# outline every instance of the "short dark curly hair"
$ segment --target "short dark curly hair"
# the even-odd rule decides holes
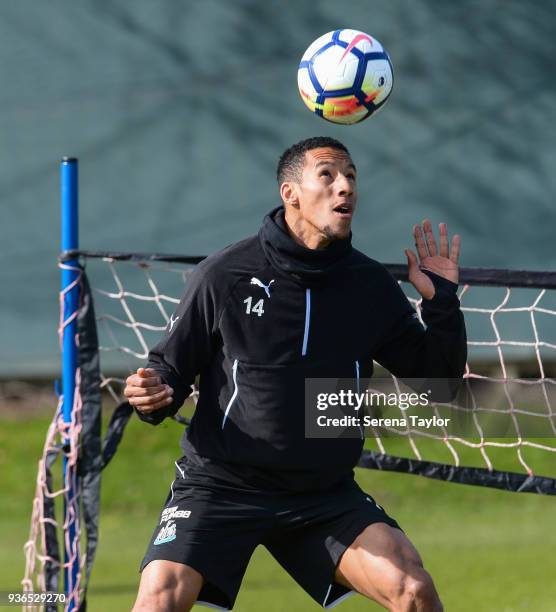
[[[277,180],[279,185],[286,181],[300,182],[305,161],[305,153],[316,148],[332,148],[340,150],[350,155],[347,147],[334,138],[323,136],[305,139],[289,147],[280,157],[277,168]]]

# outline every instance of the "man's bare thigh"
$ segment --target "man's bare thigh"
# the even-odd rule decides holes
[[[159,612],[186,612],[193,606],[203,585],[203,577],[194,569],[184,564],[165,560],[153,560],[143,569],[137,598],[132,612],[145,612],[155,610]]]
[[[376,601],[389,609],[396,609],[397,602],[409,596],[409,591],[416,591],[430,602],[431,610],[442,609],[431,578],[424,568],[422,560],[415,547],[403,532],[384,523],[374,523],[366,528],[346,550],[339,562],[335,576],[336,581],[344,586],[351,588]]]

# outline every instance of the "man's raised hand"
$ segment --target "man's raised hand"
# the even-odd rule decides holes
[[[438,250],[431,223],[428,219],[424,219],[422,226],[417,223],[413,228],[413,234],[419,259],[410,248],[405,250],[408,263],[409,280],[424,299],[433,299],[435,290],[431,279],[421,271],[425,269],[458,284],[458,262],[460,250],[460,235],[454,235],[450,249],[447,227],[445,223],[439,223],[440,248]]]
[[[169,405],[173,400],[173,390],[170,386],[163,384],[158,373],[154,369],[146,368],[139,368],[136,373],[129,376],[126,380],[126,386],[124,390],[124,394],[128,399],[129,403],[142,413],[149,413]]]

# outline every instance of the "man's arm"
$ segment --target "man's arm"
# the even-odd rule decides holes
[[[457,285],[432,273],[427,273],[436,290],[434,296],[431,300],[422,299],[422,317],[426,326],[426,330],[417,318],[416,313],[395,281],[392,290],[399,294],[396,299],[400,305],[398,318],[375,354],[375,359],[395,376],[403,378],[440,378],[453,379],[462,377],[467,357],[467,343],[464,319],[459,306],[459,300],[456,293]]]
[[[458,263],[460,242],[458,236],[454,236],[450,250],[446,225],[440,224],[440,250],[438,251],[430,222],[426,220],[423,224],[424,236],[420,226],[415,226],[413,231],[420,262],[412,251],[407,250],[409,279],[422,296],[422,315],[426,329],[419,322],[413,309],[396,282],[392,280],[390,301],[397,312],[394,323],[384,338],[375,356],[376,360],[396,376],[404,378],[462,378],[467,357],[467,343],[464,319],[460,309],[457,295]]]
[[[196,377],[209,362],[212,354],[216,335],[217,320],[214,294],[206,278],[202,263],[190,274],[185,292],[175,312],[171,317],[163,338],[149,353],[147,366],[128,378],[125,394],[129,399],[130,404],[134,406],[140,419],[155,425],[160,423],[164,418],[175,414],[192,391],[191,387]]]

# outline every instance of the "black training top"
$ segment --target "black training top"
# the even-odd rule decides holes
[[[199,401],[192,422],[181,444],[190,461],[239,485],[295,491],[328,487],[350,474],[361,454],[362,439],[306,439],[304,418],[305,378],[369,378],[372,373],[374,359],[398,377],[460,378],[466,361],[466,334],[454,283],[430,274],[436,289],[433,300],[423,300],[422,314],[426,330],[395,280],[382,265],[353,248],[350,239],[334,241],[325,249],[311,250],[296,243],[287,233],[282,206],[265,217],[260,233],[228,247],[202,261],[190,275],[186,290],[161,342],[150,351],[147,367],[154,368],[174,391],[174,401],[169,407],[138,417],[155,425],[176,412],[190,393],[196,375],[200,375]]]

